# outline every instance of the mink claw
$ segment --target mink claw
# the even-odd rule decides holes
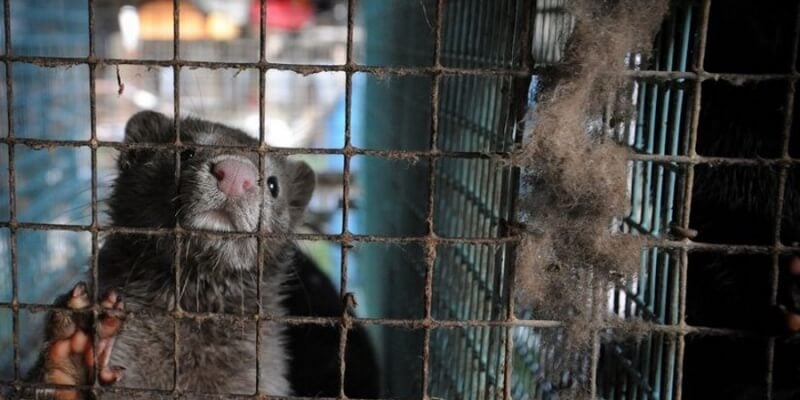
[[[121,297],[120,295],[119,300],[114,306],[114,309],[120,311],[124,311],[125,307],[125,303],[122,300],[122,295]]]
[[[70,294],[66,304],[67,308],[75,310],[89,307],[90,301],[88,295],[88,287],[85,282],[80,281],[73,288]]]
[[[100,302],[100,304],[105,311],[122,311],[125,309],[122,292],[117,289],[111,289],[104,295]]]
[[[88,291],[88,287],[86,283],[82,281],[79,281],[73,288],[72,293],[72,297],[77,297],[81,296],[86,295]]]
[[[115,289],[111,289],[106,292],[103,296],[101,300],[101,306],[104,308],[112,308],[117,303],[120,296],[118,291]]]
[[[102,385],[110,385],[115,383],[121,380],[124,372],[126,369],[121,366],[107,366],[101,370],[99,377],[99,383]]]
[[[103,309],[96,327],[97,334],[102,338],[112,338],[120,332],[126,319],[125,308],[125,304],[123,301],[123,297],[120,291],[116,289],[111,289],[101,299],[100,304]]]

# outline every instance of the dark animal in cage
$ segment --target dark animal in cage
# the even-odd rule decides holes
[[[244,316],[262,312],[269,315],[341,316],[343,308],[331,283],[287,238],[265,238],[263,244],[263,279],[259,279],[258,242],[254,237],[230,237],[210,238],[188,235],[181,243],[173,236],[111,233],[99,253],[99,289],[104,310],[93,330],[85,314],[52,311],[48,329],[48,342],[38,366],[30,375],[40,382],[69,385],[90,385],[92,372],[96,367],[101,384],[123,381],[125,387],[171,391],[174,378],[179,390],[192,393],[251,394],[258,390],[271,395],[339,395],[339,331],[336,327],[302,326],[287,329],[275,321],[263,321],[258,329],[254,320],[173,319],[176,308],[195,313],[223,313]],[[114,227],[173,228],[178,221],[182,227],[223,232],[253,232],[259,228],[272,235],[287,232],[301,219],[314,187],[314,174],[307,164],[272,155],[264,157],[264,184],[259,186],[258,154],[196,147],[182,150],[179,185],[175,181],[175,153],[171,150],[139,148],[122,150],[118,160],[119,171],[110,200],[110,216]],[[358,396],[377,396],[377,369],[365,333],[355,328],[346,358],[349,368],[345,386]],[[230,127],[197,119],[183,119],[180,126],[181,141],[188,145],[257,146],[257,141]],[[173,120],[154,112],[140,112],[127,121],[125,142],[129,144],[170,144],[176,140]],[[59,305],[78,311],[89,306],[88,288],[81,283],[64,296]],[[78,391],[57,388],[56,399],[78,398]],[[105,393],[102,398],[132,398],[130,394]],[[122,321],[122,308],[140,315]],[[91,334],[97,335],[98,347],[92,347]],[[256,344],[256,335],[262,336],[259,350]],[[180,282],[174,281],[178,265]],[[257,378],[257,356],[261,367]],[[146,392],[136,395],[149,398]]]
[[[735,329],[757,335],[738,337],[688,336],[685,357],[684,398],[761,398],[771,384],[775,398],[797,398],[800,394],[800,346],[780,337],[798,329],[796,323],[800,310],[794,300],[798,295],[797,272],[791,273],[791,266],[800,260],[800,255],[725,254],[712,252],[690,252],[687,281],[686,320],[691,325]],[[698,231],[696,241],[731,245],[796,246],[800,239],[800,189],[796,168],[785,165],[700,165],[696,167],[690,225]],[[756,160],[788,158],[800,153],[800,141],[788,139],[790,134],[797,136],[791,126],[791,113],[798,109],[787,109],[787,96],[794,97],[793,86],[782,79],[746,83],[705,81],[702,88],[700,115],[697,136],[697,153],[701,156]],[[749,1],[712,2],[704,69],[710,72],[761,74],[780,73],[794,70],[796,8]],[[773,349],[765,335],[779,335]],[[778,189],[781,184],[785,185],[784,194]],[[773,298],[773,284],[778,294]]]

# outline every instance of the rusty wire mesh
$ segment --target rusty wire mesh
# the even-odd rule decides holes
[[[358,243],[414,244],[423,248],[423,264],[414,266],[423,279],[421,318],[357,318],[345,313],[339,318],[273,316],[261,309],[248,316],[187,311],[175,304],[174,321],[197,319],[331,325],[340,327],[340,398],[345,398],[344,377],[348,330],[357,325],[410,329],[421,332],[419,398],[540,398],[548,395],[544,387],[560,379],[525,367],[529,358],[540,367],[559,355],[537,348],[542,332],[561,328],[561,321],[539,320],[515,310],[513,290],[513,250],[520,237],[507,224],[513,220],[518,172],[504,163],[520,140],[520,124],[527,105],[529,79],[560,58],[560,31],[571,22],[560,1],[525,0],[500,2],[430,0],[422,3],[431,32],[428,53],[395,65],[374,65],[355,61],[353,40],[357,0],[347,1],[347,56],[344,65],[281,64],[265,59],[265,0],[260,1],[260,53],[256,62],[198,61],[181,58],[180,23],[181,1],[173,0],[173,54],[170,59],[148,60],[98,57],[95,47],[95,0],[88,0],[88,57],[42,57],[13,54],[11,31],[11,0],[4,0],[4,55],[8,135],[0,140],[8,149],[9,220],[0,223],[9,233],[12,300],[0,305],[12,312],[14,379],[0,384],[12,388],[49,386],[24,381],[20,364],[20,311],[45,312],[53,307],[19,301],[17,238],[21,231],[67,231],[91,233],[91,280],[98,280],[98,238],[105,233],[175,236],[177,243],[196,235],[212,238],[255,237],[261,242],[280,235],[299,240],[338,242],[341,246],[340,296],[348,299],[348,262],[351,248]],[[172,68],[175,130],[180,131],[181,72],[193,68],[256,70],[259,74],[259,147],[224,150],[265,154],[324,154],[343,156],[341,234],[258,234],[250,232],[219,233],[184,229],[129,228],[104,226],[98,220],[97,149],[151,148],[175,152],[176,180],[180,177],[180,150],[198,146],[181,143],[179,134],[171,145],[125,144],[98,140],[96,129],[96,72],[99,67],[133,65]],[[686,335],[697,333],[739,337],[739,330],[689,325],[686,321],[686,285],[690,252],[768,255],[772,261],[771,303],[777,302],[779,256],[800,251],[799,246],[780,242],[781,213],[776,214],[774,242],[767,244],[700,243],[668,236],[669,222],[689,231],[695,169],[699,166],[772,166],[778,173],[777,210],[783,204],[789,170],[800,162],[789,153],[795,94],[798,30],[796,26],[790,73],[713,73],[703,69],[711,0],[690,3],[674,15],[688,18],[691,28],[684,27],[692,57],[684,68],[632,69],[629,74],[640,86],[676,83],[689,92],[674,132],[680,148],[670,151],[638,146],[631,158],[632,168],[655,168],[663,172],[663,183],[642,188],[642,199],[659,197],[651,192],[671,181],[675,195],[667,201],[675,214],[655,217],[662,225],[642,225],[644,217],[628,216],[628,228],[648,236],[642,271],[671,283],[631,288],[629,295],[598,293],[596,302],[632,303],[643,293],[670,299],[657,311],[646,340],[670,360],[626,361],[625,349],[604,348],[599,339],[605,328],[595,331],[595,346],[584,368],[593,396],[617,398],[626,384],[641,390],[634,398],[681,398]],[[704,81],[752,82],[777,81],[788,84],[781,155],[770,159],[697,155],[698,127]],[[272,69],[301,73],[342,72],[346,75],[346,108],[343,148],[276,148],[265,145],[265,74]],[[18,147],[42,148],[63,147],[88,148],[91,152],[91,223],[85,224],[25,223],[17,219],[15,155]],[[14,93],[13,68],[20,63],[50,67],[89,66],[90,132],[89,140],[55,140],[18,137],[15,132],[13,98],[24,94]],[[352,161],[358,156],[418,163],[424,168],[424,205],[416,220],[425,228],[419,235],[380,235],[352,233],[349,224]],[[427,140],[423,149],[369,148],[354,146],[351,133],[352,84],[356,74],[385,77],[422,76],[430,79],[426,99],[417,98],[413,107],[428,108],[430,115]],[[177,390],[129,389],[94,385],[87,388],[96,394],[106,391],[126,393],[149,391],[175,398],[202,394]],[[771,398],[776,340],[768,338],[765,397]],[[621,368],[629,381],[603,381],[601,369]],[[625,316],[641,315],[657,302],[653,299],[633,312],[631,306],[613,309]],[[202,393],[209,398],[273,398],[263,394],[237,395]],[[508,29],[494,29],[496,19],[513,15]],[[652,372],[664,379],[660,387],[646,379]],[[181,274],[180,257],[175,257],[175,283]],[[181,343],[175,327],[173,346],[177,349]],[[536,47],[551,34],[550,46]],[[606,356],[617,350],[621,362]],[[92,285],[96,304],[98,285]],[[494,106],[496,112],[480,113]],[[178,370],[177,350],[173,362]]]

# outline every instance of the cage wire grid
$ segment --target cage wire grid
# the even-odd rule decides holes
[[[354,62],[353,33],[356,0],[347,1],[347,57],[344,65],[315,65],[272,63],[264,57],[266,1],[260,3],[259,61],[255,62],[211,62],[182,60],[180,53],[180,0],[173,0],[173,58],[168,60],[115,59],[97,57],[95,51],[95,0],[88,0],[89,57],[42,57],[14,55],[11,43],[11,0],[4,0],[4,55],[8,124],[8,135],[0,140],[8,149],[9,221],[0,223],[9,233],[12,286],[12,300],[0,306],[12,310],[14,379],[0,384],[18,389],[25,387],[61,387],[23,381],[20,366],[20,311],[44,312],[54,308],[19,301],[17,238],[19,230],[43,231],[58,230],[91,233],[91,276],[94,284],[98,275],[98,235],[107,233],[174,236],[179,248],[186,237],[199,236],[212,239],[255,237],[259,243],[259,284],[263,278],[263,256],[261,244],[271,238],[288,236],[294,239],[341,243],[341,297],[346,303],[354,300],[348,290],[348,255],[354,243],[419,244],[425,249],[424,265],[423,318],[355,318],[346,312],[339,318],[278,316],[266,314],[259,303],[258,314],[247,316],[181,310],[176,300],[174,312],[166,313],[173,318],[174,372],[173,390],[135,389],[99,386],[96,379],[94,385],[83,387],[97,394],[107,391],[122,393],[156,392],[175,398],[191,394],[222,398],[274,398],[263,394],[237,395],[187,392],[177,389],[179,336],[176,321],[211,319],[233,321],[273,321],[289,325],[305,324],[334,325],[340,328],[340,399],[346,398],[344,391],[345,354],[348,330],[355,324],[397,327],[423,331],[421,390],[423,398],[431,398],[431,365],[433,336],[445,328],[495,328],[504,333],[489,341],[499,346],[496,362],[502,365],[502,377],[497,377],[503,399],[511,399],[515,328],[547,329],[563,327],[562,321],[518,318],[515,313],[513,279],[513,246],[520,241],[519,233],[501,226],[494,238],[475,235],[460,237],[440,236],[435,228],[437,218],[436,193],[442,185],[453,185],[437,168],[453,160],[509,160],[514,146],[474,151],[451,150],[440,138],[440,99],[443,80],[448,77],[505,77],[524,80],[544,70],[529,53],[533,38],[535,1],[522,1],[523,25],[515,44],[524,55],[516,66],[450,66],[442,63],[443,25],[445,18],[445,0],[437,0],[433,20],[434,39],[431,66],[370,66]],[[221,233],[176,227],[172,229],[128,228],[100,226],[97,214],[97,150],[104,147],[122,150],[143,148],[175,152],[176,182],[180,179],[180,151],[189,148],[203,148],[208,146],[181,143],[179,134],[173,144],[125,144],[98,140],[96,132],[96,100],[95,75],[97,67],[120,65],[160,66],[173,68],[174,129],[180,133],[180,76],[182,68],[235,69],[255,69],[259,71],[259,146],[254,148],[214,146],[218,149],[233,152],[257,152],[262,165],[266,154],[334,154],[343,156],[343,229],[341,234],[267,234],[248,232]],[[767,165],[779,168],[777,203],[781,210],[789,168],[800,163],[800,159],[791,158],[788,150],[793,115],[795,87],[800,74],[796,67],[799,30],[796,23],[790,73],[764,74],[716,73],[703,70],[711,0],[702,0],[700,4],[694,55],[688,71],[634,70],[628,72],[629,78],[645,82],[687,81],[693,86],[683,155],[638,152],[631,155],[630,160],[680,168],[682,190],[677,219],[680,229],[689,230],[694,170],[697,165]],[[702,156],[696,150],[702,83],[711,80],[737,82],[784,81],[788,86],[780,157],[761,159]],[[306,74],[335,71],[346,73],[344,148],[270,148],[265,142],[265,73],[270,70],[283,70]],[[348,226],[351,160],[355,155],[404,160],[429,159],[425,217],[426,233],[420,236],[367,235],[351,233]],[[429,150],[374,150],[353,146],[351,137],[352,77],[357,73],[394,76],[416,75],[432,77],[429,104],[431,111]],[[91,151],[91,223],[87,225],[18,222],[16,214],[15,146],[44,147],[88,147]],[[15,137],[12,74],[14,63],[31,64],[50,67],[87,65],[89,69],[91,135],[89,140],[52,140]],[[491,318],[438,319],[433,313],[437,267],[436,262],[441,245],[462,246],[466,245],[511,246],[505,267],[511,270],[505,277],[503,313],[491,313]],[[651,332],[673,335],[677,341],[674,394],[680,400],[686,334],[694,333],[714,335],[741,336],[742,332],[732,329],[692,326],[686,323],[686,281],[689,252],[711,252],[735,254],[764,254],[772,257],[771,303],[776,304],[779,256],[800,251],[800,247],[782,244],[780,238],[781,216],[776,216],[774,242],[769,245],[742,245],[699,243],[654,234],[646,239],[647,248],[676,252],[679,272],[678,324],[658,321],[648,328]],[[601,331],[614,328],[608,325],[594,332],[590,379],[592,395],[597,397]],[[766,373],[767,397],[771,399],[775,340],[772,336],[768,342]],[[516,194],[513,183],[507,193],[510,203],[508,212],[514,216],[513,198]],[[97,285],[93,284],[94,319],[99,314]],[[181,273],[180,258],[176,256],[174,275],[176,286]],[[509,93],[508,98],[524,112],[517,93]],[[508,168],[506,179],[514,182],[519,172]],[[599,304],[606,294],[598,292],[594,303]],[[258,334],[255,345],[261,346]],[[468,384],[473,389],[481,384]]]

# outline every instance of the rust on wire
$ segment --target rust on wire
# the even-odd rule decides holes
[[[378,157],[387,159],[416,161],[422,159],[438,159],[445,158],[499,160],[512,164],[513,151],[471,151],[421,150],[384,150],[360,148],[351,145],[340,148],[296,147],[281,147],[218,145],[187,143],[128,143],[107,141],[38,139],[33,138],[0,137],[0,143],[10,145],[20,145],[36,149],[51,149],[57,147],[93,147],[120,150],[140,149],[180,151],[184,149],[190,149],[211,151],[287,155],[341,155],[349,157],[358,156]],[[667,165],[754,166],[800,166],[800,159],[789,156],[776,158],[752,158],[709,156],[696,155],[690,156],[635,153],[629,156],[630,161],[647,161]]]
[[[319,65],[278,63],[266,59],[266,0],[259,1],[259,57],[257,62],[188,61],[181,58],[180,21],[180,0],[173,0],[173,55],[171,59],[125,59],[96,57],[95,0],[89,0],[89,53],[87,57],[38,57],[12,54],[10,0],[4,0],[4,52],[0,60],[5,65],[7,125],[8,135],[0,139],[8,150],[9,220],[0,224],[9,230],[12,296],[10,302],[0,302],[0,309],[12,310],[13,379],[0,384],[16,388],[56,388],[61,386],[23,382],[20,364],[20,312],[75,311],[19,301],[17,236],[18,230],[91,232],[91,270],[94,305],[91,311],[95,319],[98,314],[98,255],[100,234],[170,236],[177,240],[173,274],[176,290],[181,272],[180,248],[188,237],[215,239],[251,237],[258,238],[258,298],[263,278],[264,243],[274,238],[334,242],[341,245],[340,298],[345,304],[354,298],[348,290],[348,265],[354,243],[420,244],[424,249],[423,318],[357,318],[348,313],[347,303],[340,317],[311,317],[268,315],[259,302],[255,315],[183,311],[175,298],[173,311],[137,311],[132,317],[170,316],[173,321],[173,386],[170,390],[102,387],[95,383],[85,388],[97,393],[133,394],[151,392],[174,398],[200,396],[243,399],[289,399],[258,393],[243,395],[196,393],[179,386],[179,321],[255,321],[259,328],[265,321],[287,325],[319,325],[339,328],[339,395],[334,399],[348,399],[345,389],[346,356],[348,333],[354,326],[396,327],[423,331],[421,390],[424,399],[431,399],[431,335],[434,330],[492,327],[504,329],[504,341],[495,347],[502,356],[502,398],[511,400],[514,343],[513,328],[558,329],[564,325],[560,320],[516,319],[514,311],[514,264],[506,260],[502,315],[490,318],[436,319],[433,310],[434,285],[439,247],[445,245],[509,245],[508,256],[513,261],[513,251],[521,236],[512,221],[494,220],[501,227],[497,235],[484,237],[479,232],[457,237],[438,235],[434,225],[437,187],[459,192],[467,199],[472,193],[460,189],[455,182],[437,171],[445,159],[488,160],[509,168],[499,177],[510,186],[500,190],[494,176],[481,178],[480,189],[493,188],[492,206],[499,195],[509,209],[499,215],[515,215],[518,174],[510,160],[522,137],[501,150],[455,151],[440,143],[440,124],[448,115],[441,107],[443,79],[455,76],[513,78],[527,78],[548,68],[536,66],[529,50],[533,41],[535,0],[523,0],[521,36],[512,52],[522,56],[509,67],[467,67],[442,64],[445,0],[436,0],[435,15],[422,8],[434,34],[432,66],[367,66],[355,62],[353,48],[356,0],[347,0],[347,50],[345,63]],[[163,150],[175,153],[175,184],[180,184],[180,150],[190,148],[217,151],[258,153],[261,167],[267,154],[288,155],[343,155],[341,234],[266,233],[261,230],[262,215],[255,232],[217,232],[184,228],[140,228],[103,226],[98,220],[97,150],[102,148]],[[711,0],[702,1],[694,63],[690,72],[652,71],[628,71],[628,78],[643,81],[684,81],[693,88],[690,122],[683,155],[630,154],[630,161],[657,163],[683,171],[683,194],[678,229],[690,232],[689,220],[692,199],[694,170],[697,165],[773,166],[779,168],[778,211],[783,203],[789,169],[800,165],[788,152],[797,82],[800,77],[795,64],[800,33],[800,17],[796,23],[791,73],[767,74],[710,73],[703,69]],[[115,66],[119,95],[125,89],[118,68],[126,65],[173,68],[174,130],[181,132],[180,77],[182,68],[225,69],[253,69],[259,72],[259,146],[222,146],[181,143],[179,132],[171,144],[102,142],[97,137],[96,67]],[[781,157],[758,159],[698,156],[696,148],[703,82],[721,80],[735,83],[769,81],[788,81]],[[344,144],[342,148],[282,148],[265,145],[266,95],[266,73],[271,70],[290,71],[305,75],[326,72],[345,72]],[[427,160],[428,178],[424,234],[419,236],[389,236],[354,234],[349,230],[352,158],[362,156],[414,161]],[[352,146],[353,75],[359,73],[378,75],[418,75],[431,77],[430,109],[430,141],[428,150],[375,150]],[[91,223],[86,225],[17,222],[15,154],[16,145],[37,149],[88,147],[91,151]],[[12,71],[14,62],[49,67],[89,66],[90,140],[51,140],[16,137]],[[679,325],[649,323],[644,329],[678,336],[676,382],[682,382],[686,334],[748,336],[756,333],[689,325],[686,321],[686,282],[689,252],[772,255],[771,303],[776,303],[779,256],[800,252],[800,247],[780,242],[781,212],[777,212],[772,245],[741,245],[700,243],[684,238],[646,238],[645,246],[679,251]],[[519,119],[525,114],[527,87],[512,87],[505,100],[515,108],[511,114]],[[598,328],[594,333],[591,370],[592,391],[596,394],[596,373],[600,357]],[[771,396],[776,337],[768,341],[767,397]],[[261,365],[261,336],[256,334],[257,388]],[[675,387],[676,400],[683,396],[680,383]],[[499,40],[495,35],[478,41]],[[259,168],[259,182],[263,181],[263,168]],[[615,330],[617,326],[605,326],[601,329]],[[474,211],[487,213],[486,207]]]
[[[16,196],[15,149],[13,145],[7,145],[8,157],[9,211],[9,243],[10,251],[12,299],[11,303],[12,317],[12,333],[14,385],[18,389],[21,381],[20,358],[20,334],[18,272],[17,237]],[[7,139],[13,142],[15,136],[14,123],[14,118],[12,74],[12,62],[5,61],[7,127]],[[12,55],[11,34],[10,0],[4,0],[3,5],[4,11],[5,53],[6,57]]]
[[[428,192],[427,207],[425,219],[426,227],[426,238],[424,242],[424,262],[425,266],[423,295],[424,331],[422,354],[421,389],[424,400],[429,399],[430,362],[431,354],[430,349],[431,341],[433,283],[434,268],[437,256],[437,239],[434,214],[436,206],[435,194],[438,163],[439,159],[432,157],[428,164]],[[430,108],[431,112],[429,149],[431,154],[438,154],[440,89],[442,77],[441,72],[433,75],[431,83]],[[436,70],[441,70],[442,29],[444,14],[444,0],[437,0],[436,5],[434,29],[433,64]],[[424,11],[426,6],[422,5]]]
[[[238,70],[253,69],[264,69],[295,72],[302,75],[331,72],[366,73],[380,75],[430,75],[439,74],[451,76],[507,76],[528,77],[536,71],[532,69],[482,67],[484,68],[464,68],[444,66],[436,67],[410,66],[406,67],[394,66],[369,66],[352,62],[348,64],[296,64],[278,63],[266,61],[250,62],[198,61],[175,58],[169,60],[123,59],[96,57],[92,58],[84,57],[51,57],[15,55],[0,55],[0,61],[32,64],[43,67],[66,67],[87,64],[95,64],[101,66],[127,65],[153,67],[184,67],[192,69],[234,69]]]
[[[388,326],[414,330],[459,329],[477,327],[523,327],[543,329],[560,328],[564,326],[563,321],[553,320],[521,319],[501,319],[497,320],[487,319],[440,320],[434,319],[427,321],[420,319],[378,318],[361,318],[349,316],[346,323],[355,326]],[[175,318],[182,320],[197,322],[212,320],[229,322],[234,323],[251,322],[259,320],[268,321],[288,326],[310,325],[323,326],[337,326],[344,320],[340,317],[274,316],[245,315],[226,313],[184,311]],[[684,326],[655,323],[649,323],[645,328],[649,331],[678,335],[695,334],[714,336],[759,337],[760,332],[751,332],[738,329],[695,326]],[[17,308],[34,313],[40,313],[55,310],[69,314],[81,314],[87,312],[40,304],[20,303]],[[147,310],[132,312],[123,312],[130,318],[173,317],[173,313],[167,311]],[[623,330],[627,327],[611,325],[604,328],[611,330]],[[0,302],[0,307],[8,307],[9,303]],[[776,337],[792,337],[790,334]],[[351,298],[351,294],[347,294],[346,299]]]
[[[181,65],[172,65],[173,73],[173,87],[174,117],[173,121],[175,136],[174,144],[176,148],[173,154],[175,162],[175,187],[180,187],[181,163],[180,151],[176,150],[181,147],[180,128],[180,79]],[[179,327],[178,323],[183,311],[180,304],[179,296],[172,296],[173,322],[173,385],[172,390],[173,396],[178,396],[181,392],[179,385],[180,365],[179,361],[180,347]],[[174,232],[175,252],[173,264],[174,293],[180,293],[181,257],[183,246],[183,240],[180,223],[176,221],[176,228]],[[173,61],[180,59],[180,0],[173,0]]]
[[[704,0],[701,7],[700,22],[698,29],[698,38],[692,65],[692,70],[699,75],[703,74],[711,4],[711,0]],[[697,157],[696,145],[697,141],[703,80],[695,80],[694,85],[694,95],[688,132],[688,137],[684,146],[684,154],[688,154],[689,158],[693,159]],[[694,169],[695,165],[690,163],[686,167],[684,182],[683,202],[680,208],[679,220],[681,229],[688,231],[691,227],[689,226],[694,179]],[[681,249],[679,266],[680,270],[679,291],[679,327],[684,330],[688,325],[686,321],[686,296],[688,265],[688,249]],[[676,382],[683,383],[683,369],[686,340],[686,334],[679,334],[676,362]],[[682,384],[677,384],[675,391],[675,400],[682,400]]]
[[[259,145],[258,170],[258,184],[261,189],[264,183],[264,165],[265,133],[266,109],[265,101],[266,93],[266,69],[259,68],[259,122],[258,141]],[[264,313],[262,301],[262,292],[264,265],[265,259],[263,238],[258,236],[256,260],[258,269],[256,290],[257,298],[257,309],[259,316]],[[259,5],[259,62],[264,64],[266,55],[266,0],[260,0]],[[262,319],[256,319],[256,392],[260,393],[262,361],[261,357],[262,339]],[[256,230],[260,233],[263,229],[263,201],[263,197],[259,206],[259,213]]]
[[[8,63],[13,62],[31,64],[43,67],[66,67],[80,65],[116,66],[122,65],[156,67],[186,67],[192,69],[230,69],[243,70],[248,69],[289,71],[304,75],[331,72],[365,73],[379,75],[420,75],[469,76],[494,76],[523,77],[548,71],[550,67],[538,66],[526,66],[515,68],[485,67],[478,68],[474,67],[430,66],[373,66],[360,64],[353,62],[346,64],[290,64],[265,61],[247,62],[205,61],[174,59],[126,59],[95,57],[49,57],[5,54],[0,56],[0,61]],[[714,73],[703,71],[668,71],[632,70],[625,73],[630,77],[646,81],[670,81],[682,79],[692,81],[725,81],[738,84],[751,82],[798,80],[800,76],[799,72],[758,74],[736,73]]]
[[[347,304],[348,294],[348,271],[350,250],[352,246],[352,235],[349,230],[350,208],[351,161],[354,154],[351,135],[352,119],[352,89],[354,60],[353,59],[353,34],[355,23],[355,0],[347,0],[347,32],[346,51],[344,132],[342,132],[344,138],[342,184],[342,239],[340,243],[340,300],[343,304],[339,330],[338,355],[339,389],[338,398],[343,399],[347,398],[345,391],[346,363],[346,357],[348,333],[352,326],[351,318]]]
[[[255,146],[215,145],[188,143],[177,144],[173,143],[125,143],[119,142],[97,141],[95,146],[99,148],[111,148],[119,150],[144,149],[179,151],[186,149],[204,150],[209,151],[287,155],[341,155],[349,157],[358,156],[369,156],[390,159],[416,161],[420,159],[429,158],[499,159],[508,160],[511,156],[511,152],[496,152],[442,151],[438,152],[406,150],[381,150],[357,148],[350,145],[340,149],[334,148],[306,148],[302,147],[294,148]],[[56,147],[91,147],[93,142],[78,140],[58,140],[27,138],[0,138],[0,143],[23,145],[35,149],[50,149]]]
[[[96,232],[110,234],[161,236],[172,236],[177,232],[188,237],[197,237],[207,239],[241,238],[290,239],[306,241],[326,241],[342,243],[356,242],[363,243],[389,243],[398,244],[411,243],[424,244],[429,236],[398,236],[355,234],[316,234],[294,233],[238,232],[221,232],[190,228],[144,228],[109,226],[98,226]],[[712,252],[730,254],[791,254],[800,252],[800,245],[742,245],[695,242],[687,239],[677,240],[666,238],[644,238],[643,244],[648,247],[685,250],[692,252]],[[437,236],[436,241],[440,244],[483,244],[487,245],[519,242],[522,236],[511,234],[503,237],[487,237],[473,236],[455,237]],[[54,230],[79,232],[92,230],[92,225],[59,224],[17,222],[0,222],[0,228],[12,228],[39,231],[47,231]]]
[[[90,259],[92,304],[99,304],[98,254],[99,250],[98,237],[98,229],[97,162],[97,137],[96,80],[97,64],[88,64],[89,75],[90,134],[91,168],[91,247]],[[95,55],[95,0],[89,0],[88,5],[89,27],[88,25],[89,58],[93,59]],[[100,368],[94,368],[92,382],[93,386],[92,393],[96,398],[99,385]],[[94,326],[98,324],[99,313],[98,309],[93,309],[92,318]],[[92,352],[93,365],[101,365],[98,361],[98,352]],[[98,348],[100,338],[95,335],[92,339],[94,348]],[[117,77],[119,81],[119,72],[117,68]]]

